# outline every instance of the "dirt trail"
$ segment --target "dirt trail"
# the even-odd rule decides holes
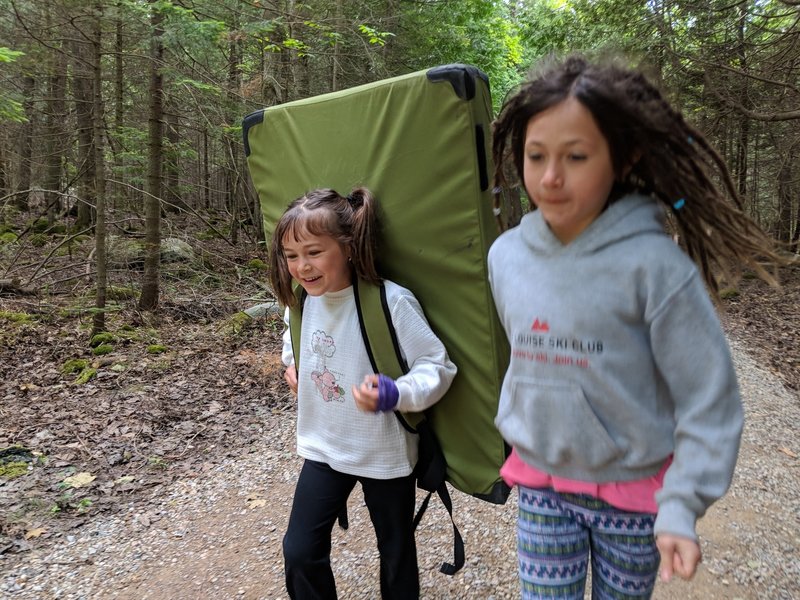
[[[261,437],[236,458],[182,478],[152,496],[132,501],[116,514],[97,517],[71,535],[58,536],[27,553],[1,556],[0,597],[18,600],[47,598],[192,599],[284,599],[280,545],[300,460],[294,455],[294,413],[289,410],[265,415]],[[695,580],[690,585],[679,581],[657,585],[655,600],[800,599],[800,444],[795,423],[800,422],[800,399],[750,358],[738,342],[732,344],[746,407],[746,429],[733,489],[699,524],[705,559]],[[515,496],[504,506],[494,506],[454,492],[457,521],[467,547],[467,567],[453,578],[439,574],[438,565],[452,557],[452,530],[442,506],[434,501],[420,528],[418,538],[423,599],[494,599],[518,597],[514,544]],[[340,597],[344,599],[377,599],[377,553],[360,492],[355,492],[350,502],[351,530],[335,530],[333,557]]]

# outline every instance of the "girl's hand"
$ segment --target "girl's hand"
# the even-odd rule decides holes
[[[284,379],[290,388],[294,395],[297,395],[297,391],[298,385],[296,368],[295,365],[290,365],[286,370],[284,374]]]
[[[373,412],[377,411],[379,394],[378,385],[378,374],[365,375],[363,382],[358,386],[353,386],[352,391],[356,405],[360,410],[368,412]]]
[[[661,557],[661,581],[668,582],[674,573],[686,581],[694,576],[697,566],[702,560],[700,545],[693,539],[669,534],[660,534],[655,541]]]

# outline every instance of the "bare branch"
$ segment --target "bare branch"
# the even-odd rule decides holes
[[[193,209],[187,205],[180,206],[160,198],[158,200],[163,204],[175,207],[182,210],[186,210],[198,218],[221,238],[226,241],[229,245],[233,246],[233,245],[224,234],[223,234]],[[120,185],[128,187],[151,197],[154,197],[146,191],[142,189],[122,181],[111,179],[107,179],[107,181]]]

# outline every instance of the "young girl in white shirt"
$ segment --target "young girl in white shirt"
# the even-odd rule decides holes
[[[412,474],[417,458],[417,436],[405,429],[393,411],[414,412],[426,410],[444,395],[457,371],[442,343],[432,331],[419,303],[410,291],[390,281],[383,280],[393,325],[409,372],[395,380],[373,371],[362,337],[354,296],[353,279],[368,285],[382,282],[375,265],[377,222],[375,200],[366,188],[356,188],[346,197],[330,189],[313,190],[292,202],[277,224],[270,246],[270,280],[278,300],[287,307],[283,354],[285,379],[297,396],[297,452],[305,459],[296,487],[288,528],[283,541],[287,592],[292,599],[336,599],[336,589],[330,561],[332,528],[356,483],[360,483],[377,538],[380,560],[380,586],[382,599],[418,599],[419,583],[414,531],[415,479]],[[302,307],[301,347],[293,349],[289,330],[290,308],[297,302],[291,282],[297,281],[307,294]],[[294,352],[298,353],[299,370],[295,367]]]

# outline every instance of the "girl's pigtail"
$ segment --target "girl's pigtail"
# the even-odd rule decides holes
[[[378,274],[376,265],[378,222],[374,197],[368,189],[363,187],[357,187],[352,190],[346,198],[351,207],[353,214],[353,220],[351,248],[351,259],[356,275],[360,279],[373,283],[378,283],[382,280]]]

